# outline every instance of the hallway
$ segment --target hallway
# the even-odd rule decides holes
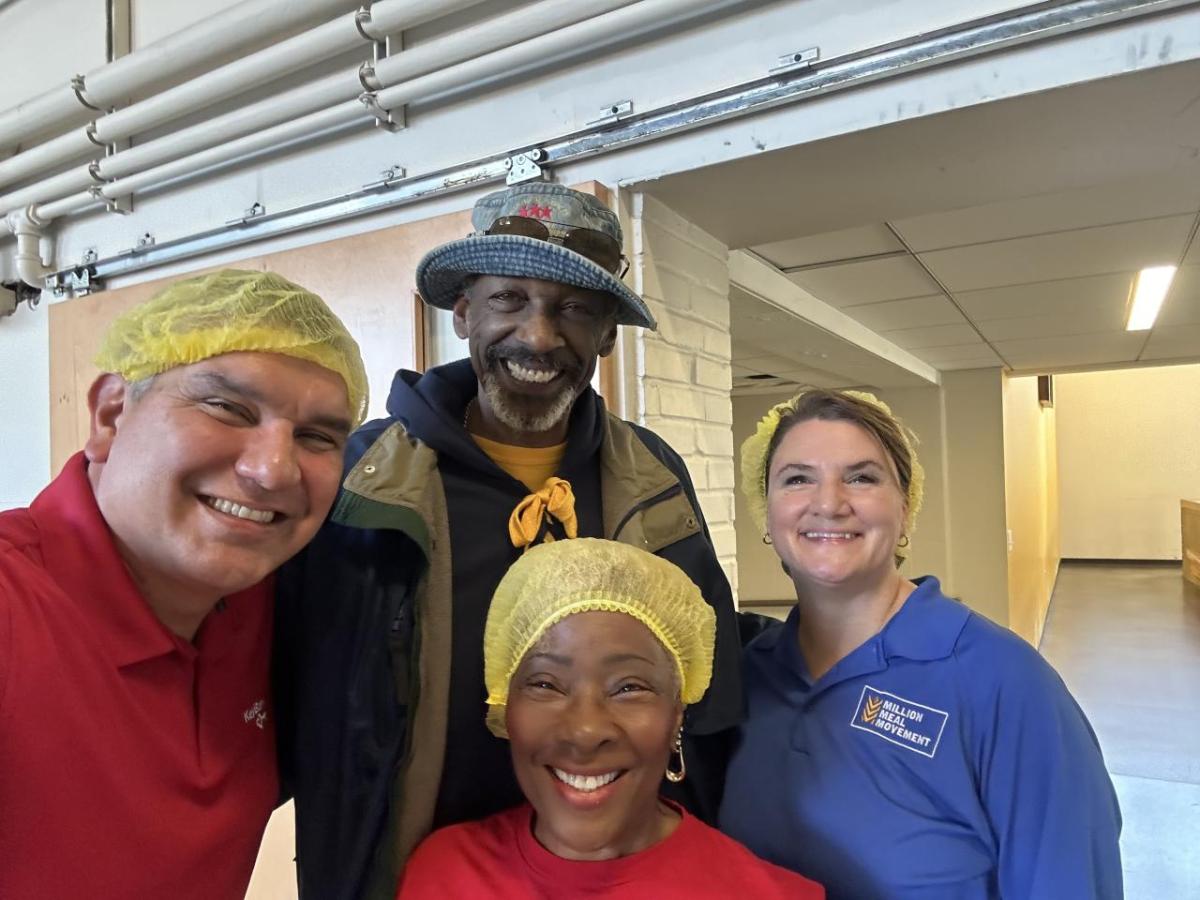
[[[1131,900],[1189,900],[1200,896],[1200,714],[1200,596],[1187,596],[1178,565],[1063,562],[1061,566],[1041,646],[1042,653],[1056,667],[1087,714],[1098,735],[1120,799],[1124,822],[1122,845],[1126,895]]]

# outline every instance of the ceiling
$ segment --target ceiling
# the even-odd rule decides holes
[[[737,394],[764,393],[803,386],[812,387],[909,387],[927,385],[928,381],[900,366],[883,359],[852,343],[734,286],[731,290],[733,388]]]
[[[644,188],[734,249],[748,249],[806,291],[940,370],[1001,366],[1020,373],[1200,360],[1200,63],[1186,63],[910,121],[662,179]],[[780,381],[840,386],[875,383],[864,357],[879,358],[737,291],[732,297],[735,387],[744,390],[765,381],[750,375],[772,374]],[[1139,268],[1163,264],[1182,265],[1153,330],[1123,331],[1130,286]],[[777,318],[760,323],[751,301],[774,311]]]

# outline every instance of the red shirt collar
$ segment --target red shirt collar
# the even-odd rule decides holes
[[[163,625],[140,593],[120,555],[111,532],[96,503],[83,452],[71,457],[58,477],[39,494],[28,509],[40,535],[41,556],[47,572],[73,601],[87,608],[89,620],[106,633],[104,642],[116,666],[121,667],[177,652],[189,657],[205,650],[209,633],[224,629],[210,629],[212,613],[201,626],[195,646],[176,635]],[[268,602],[269,579],[226,600],[226,612],[234,612],[230,626],[240,626],[242,608],[248,603]],[[219,640],[209,652],[220,652]]]

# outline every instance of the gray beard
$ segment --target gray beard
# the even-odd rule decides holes
[[[480,387],[492,412],[501,423],[514,431],[530,433],[543,433],[550,430],[560,423],[570,412],[575,398],[570,388],[565,388],[559,395],[555,397],[546,411],[539,414],[521,412],[508,403],[507,396],[495,377],[488,371],[480,380]]]

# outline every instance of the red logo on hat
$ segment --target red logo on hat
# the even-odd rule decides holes
[[[550,206],[542,206],[536,205],[530,206],[523,204],[519,210],[519,215],[531,218],[546,219],[550,219],[552,215],[552,210]]]

